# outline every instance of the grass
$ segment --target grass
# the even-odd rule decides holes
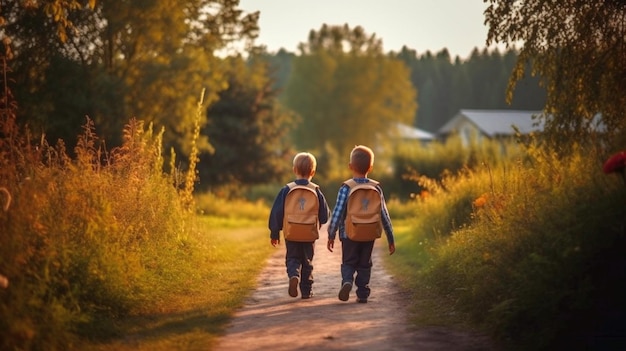
[[[197,211],[201,214],[209,214],[213,217],[212,221],[220,220],[219,226],[228,226],[232,223],[238,224],[242,220],[246,221],[250,220],[257,221],[267,221],[269,213],[268,205],[261,200],[254,201],[254,202],[243,199],[229,198],[224,198],[217,196],[213,193],[207,192],[195,196],[195,200]],[[281,187],[276,187],[275,191],[277,192]]]
[[[428,198],[414,201],[407,210],[413,212],[411,224],[397,228],[397,256],[386,262],[412,296],[413,323],[420,325],[454,325],[469,326],[486,331],[513,350],[571,349],[578,347],[615,347],[611,339],[624,346],[624,288],[614,283],[623,280],[626,254],[624,196],[626,189],[618,176],[601,174],[602,154],[586,148],[565,156],[530,148],[527,160],[502,165],[497,168],[475,169],[442,181],[442,186],[429,184],[434,190]]]
[[[245,299],[256,284],[256,277],[264,266],[265,261],[273,251],[269,243],[268,235],[263,222],[257,221],[246,222],[243,226],[236,221],[213,217],[199,217],[197,244],[202,247],[201,256],[188,261],[181,261],[180,265],[194,265],[195,276],[190,278],[188,283],[177,292],[170,291],[166,298],[148,308],[142,307],[132,312],[128,317],[116,322],[115,329],[117,335],[103,340],[93,340],[82,345],[79,349],[90,350],[149,350],[153,351],[181,349],[188,350],[206,350],[211,348],[236,309],[242,305]]]
[[[415,237],[415,219],[404,218],[400,220],[393,220],[394,232],[396,243],[396,252],[393,256],[385,255],[384,265],[400,284],[405,293],[409,295],[410,320],[411,324],[418,327],[433,326],[449,326],[467,329],[477,329],[475,325],[471,324],[467,315],[455,309],[453,305],[432,286],[425,284],[420,277],[420,273],[431,264],[432,255],[436,248],[435,242],[425,237]]]
[[[222,199],[210,193],[191,198],[194,169],[187,170],[186,182],[180,185],[176,173],[164,174],[160,134],[134,120],[124,128],[124,145],[107,152],[98,143],[93,124],[88,121],[78,143],[75,160],[68,156],[63,143],[32,145],[29,133],[18,128],[13,117],[3,120],[8,142],[0,144],[0,179],[5,199],[0,214],[0,273],[10,279],[10,288],[0,290],[0,349],[93,350],[131,350],[210,349],[236,309],[242,305],[271,251],[266,226],[268,206],[261,201]],[[624,318],[626,290],[614,284],[625,280],[626,254],[624,197],[626,192],[622,179],[601,173],[602,153],[588,148],[566,156],[531,148],[520,159],[481,163],[476,154],[471,158],[473,166],[445,173],[439,180],[424,177],[425,169],[408,178],[419,183],[420,195],[405,203],[389,198],[388,204],[396,232],[396,254],[384,261],[412,298],[413,324],[479,327],[521,349],[545,349],[589,345],[597,334],[623,333]],[[447,164],[461,165],[464,153],[450,154]],[[437,175],[442,167],[435,156],[430,167]],[[408,154],[405,163],[423,165],[421,161]]]
[[[7,193],[14,201],[3,201],[0,216],[0,274],[8,278],[10,287],[0,290],[0,349],[56,350],[125,348],[170,349],[172,345],[205,345],[215,337],[252,287],[264,260],[271,251],[264,222],[269,211],[261,205],[242,206],[238,201],[221,202],[219,218],[199,217],[192,211],[196,208],[192,194],[195,168],[187,169],[183,184],[179,172],[173,166],[169,174],[163,172],[164,160],[161,154],[163,129],[159,134],[133,118],[124,128],[122,145],[108,151],[96,134],[94,123],[88,120],[78,138],[74,159],[69,157],[63,141],[51,146],[42,138],[39,144],[32,144],[30,132],[17,126],[14,114],[5,114],[0,120],[7,132],[0,140],[0,171],[3,199]]]

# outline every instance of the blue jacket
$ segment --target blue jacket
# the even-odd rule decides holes
[[[289,187],[285,185],[278,194],[274,202],[270,213],[268,226],[270,231],[270,239],[280,239],[280,232],[283,228],[284,210],[284,203],[286,196],[289,191]],[[319,201],[319,208],[318,217],[320,224],[325,224],[328,220],[330,213],[327,202],[323,194],[319,188],[316,189]],[[296,179],[295,182],[299,185],[305,185],[310,182],[306,179]]]

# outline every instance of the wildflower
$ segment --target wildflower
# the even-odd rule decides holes
[[[607,174],[615,172],[623,172],[626,165],[626,151],[622,151],[613,155],[604,163],[603,168],[603,173]]]
[[[487,203],[488,199],[488,195],[486,193],[481,195],[473,201],[473,205],[478,208],[482,207]]]
[[[429,197],[430,197],[430,193],[426,190],[422,190],[419,195],[422,200],[424,200]]]
[[[620,152],[613,155],[604,163],[603,167],[603,171],[605,174],[614,173],[620,173],[626,185],[626,174],[625,170],[626,164],[626,154],[625,150]]]

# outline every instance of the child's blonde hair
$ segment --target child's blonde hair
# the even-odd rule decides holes
[[[370,169],[374,163],[374,154],[371,148],[363,145],[357,145],[352,149],[350,156],[350,163],[355,171],[364,174],[368,173]]]
[[[310,153],[306,152],[303,152],[296,154],[293,160],[293,165],[295,173],[300,176],[307,177],[311,175],[316,169],[317,162],[315,157]]]

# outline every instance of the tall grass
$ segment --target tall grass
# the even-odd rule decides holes
[[[200,215],[207,215],[214,218],[223,218],[225,224],[232,223],[236,218],[240,221],[249,221],[252,223],[260,221],[267,223],[269,216],[269,208],[267,203],[261,199],[255,201],[251,201],[243,199],[229,198],[224,198],[212,193],[195,194],[195,201],[197,210]]]
[[[96,134],[94,124],[88,119],[71,157],[62,141],[51,147],[43,137],[38,141],[33,140],[28,130],[18,127],[15,121],[15,105],[6,105],[0,117],[0,185],[13,199],[6,209],[0,212],[0,273],[9,279],[9,287],[0,290],[0,349],[31,349],[64,350],[72,349],[80,337],[115,332],[102,321],[113,321],[141,308],[149,308],[186,284],[193,271],[195,253],[193,213],[188,210],[189,201],[183,196],[191,190],[188,184],[179,192],[174,175],[164,174],[161,152],[161,133],[153,133],[151,125],[146,128],[141,121],[131,120],[123,130],[124,144],[108,152]]]
[[[449,174],[455,174],[464,169],[473,169],[486,164],[492,167],[497,167],[511,159],[518,158],[522,153],[522,148],[513,140],[506,139],[498,140],[471,138],[468,145],[464,145],[459,135],[454,134],[444,141],[435,141],[425,146],[415,143],[401,143],[392,157],[393,170],[391,178],[385,177],[381,179],[386,186],[386,191],[397,196],[402,200],[408,200],[411,195],[419,194],[426,188],[418,182],[419,178],[424,177],[436,180],[440,180]]]
[[[439,189],[431,197],[415,204],[415,219],[413,230],[400,236],[398,248],[405,244],[407,251],[400,251],[400,269],[418,268],[417,279],[412,288],[426,294],[438,295],[443,314],[463,313],[470,321],[489,330],[499,339],[518,349],[591,348],[610,345],[610,336],[623,335],[625,289],[616,283],[624,279],[626,248],[626,208],[624,204],[626,189],[620,177],[602,174],[602,161],[606,155],[592,150],[578,150],[565,158],[532,146],[524,158],[494,167],[482,167],[451,178],[448,185],[430,184],[430,188]]]
[[[185,267],[177,273],[185,276],[184,282],[176,288],[168,287],[162,295],[165,299],[149,304],[143,304],[141,310],[132,312],[129,316],[115,321],[119,334],[91,341],[87,340],[80,344],[82,350],[144,350],[148,351],[191,350],[210,350],[224,330],[233,312],[242,305],[257,282],[256,278],[268,256],[277,250],[269,244],[269,236],[259,223],[248,222],[241,226],[241,222],[234,218],[229,219],[211,216],[198,217],[198,235],[192,235],[188,245],[197,248],[189,251],[190,256],[178,258],[178,265]],[[164,281],[155,277],[158,283]]]

